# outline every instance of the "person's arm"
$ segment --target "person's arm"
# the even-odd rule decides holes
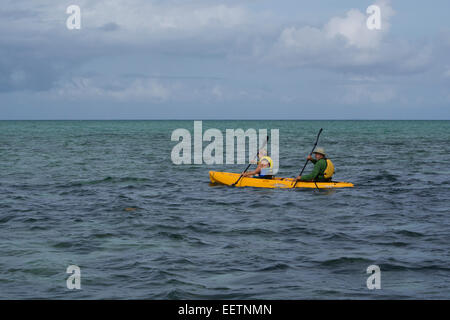
[[[307,158],[307,160],[311,161],[314,165],[318,160],[314,159],[310,154]]]
[[[309,176],[313,175],[314,171],[313,169],[313,172],[311,174],[304,176],[297,176],[296,180],[301,181],[306,181],[303,179],[308,179]],[[310,154],[307,158],[307,160],[311,161],[314,165],[316,164],[318,160],[314,159]],[[316,169],[316,166],[313,168]],[[305,177],[307,178],[304,178]]]
[[[320,162],[316,160],[313,170],[310,174],[303,176],[301,176],[300,181],[311,181],[317,178],[322,170],[325,163],[326,166],[326,162],[324,161],[320,161]]]
[[[257,165],[259,166],[253,171],[251,171],[243,173],[243,176],[246,177],[255,175],[260,173],[261,171],[261,165]]]
[[[316,178],[319,174],[320,170],[319,165],[315,164],[313,170],[310,174],[302,176],[301,175],[300,181],[310,181]]]

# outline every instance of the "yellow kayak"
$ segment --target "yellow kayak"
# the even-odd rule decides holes
[[[295,182],[293,178],[282,178],[264,179],[258,178],[242,177],[239,181],[236,187],[249,187],[272,188],[292,188]],[[354,187],[353,183],[343,182],[304,182],[300,181],[296,184],[296,188],[319,188],[324,189],[337,188]],[[209,176],[212,183],[222,184],[232,186],[239,178],[241,174],[235,173],[210,171]]]

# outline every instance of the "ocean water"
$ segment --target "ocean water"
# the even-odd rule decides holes
[[[203,121],[203,128],[234,129],[280,129],[280,176],[292,177],[298,174],[320,128],[324,128],[319,144],[327,150],[336,167],[335,180],[354,182],[356,188],[323,191],[238,188],[209,185],[208,170],[241,172],[246,165],[173,165],[170,156],[175,143],[170,140],[172,130],[185,128],[193,132],[193,121],[0,121],[0,298],[27,299],[55,298],[60,299],[342,299],[450,299],[450,175],[449,162],[450,121]],[[81,270],[81,290],[68,290],[66,267],[77,264]],[[381,290],[369,290],[366,285],[369,265],[378,265],[381,270]]]

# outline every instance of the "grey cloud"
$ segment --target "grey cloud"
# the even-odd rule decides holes
[[[23,52],[24,48],[19,51],[0,49],[0,92],[17,91],[23,90],[42,91],[50,89],[53,85],[58,76],[57,75],[58,72],[50,61],[45,58],[35,59],[31,58],[28,52]]]
[[[235,34],[240,24],[244,19],[240,16],[246,14],[244,9],[236,5],[232,7],[222,4],[201,3],[194,5],[184,5],[172,6],[163,2],[141,1],[98,1],[94,2],[80,1],[82,20],[82,30],[68,31],[65,26],[66,15],[64,4],[44,0],[38,5],[31,2],[9,2],[6,16],[0,23],[0,92],[23,90],[39,91],[47,90],[78,73],[78,69],[84,64],[95,59],[100,59],[117,55],[130,56],[136,53],[160,54],[176,58],[183,55],[199,58],[225,56],[235,40]],[[119,4],[123,10],[117,11]],[[128,23],[124,25],[117,21]],[[105,19],[118,19],[113,21]]]
[[[403,76],[418,75],[448,60],[449,37],[443,37],[447,41],[421,41],[396,39],[387,31],[377,36],[364,30],[355,35],[346,33],[343,27],[348,19],[361,23],[362,15],[355,11],[349,16],[344,9],[339,17],[331,17],[321,25],[312,26],[296,23],[288,25],[268,23],[268,16],[247,10],[241,2],[197,1],[187,3],[180,1],[79,1],[82,8],[82,30],[70,31],[65,28],[65,4],[54,5],[54,1],[43,0],[41,6],[28,1],[29,8],[9,2],[9,14],[0,23],[0,92],[34,91],[61,99],[125,100],[150,102],[171,101],[197,103],[212,103],[216,101],[271,101],[275,103],[280,96],[284,101],[317,103],[325,101],[337,102],[335,97],[323,97],[323,83],[313,86],[298,84],[302,78],[314,72],[337,75],[357,75],[362,82],[371,82],[375,85],[346,85],[332,91],[336,83],[343,83],[343,79],[333,76],[328,87],[336,97],[345,97],[343,103],[356,104],[366,100],[375,104],[394,101],[402,92],[392,87],[399,85],[394,80],[391,87],[376,86],[377,82]],[[134,61],[137,67],[133,70],[123,70]],[[290,78],[282,84],[283,78]],[[255,74],[258,69],[265,70]]]
[[[100,27],[99,26],[99,30],[105,31],[108,32],[117,31],[120,27],[117,23],[111,22],[109,23],[107,23]]]

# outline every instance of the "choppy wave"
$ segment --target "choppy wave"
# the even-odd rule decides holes
[[[330,192],[245,189],[209,185],[208,169],[241,171],[243,166],[175,166],[170,162],[171,132],[182,125],[191,128],[192,122],[151,121],[85,122],[47,122],[0,122],[0,129],[0,269],[0,298],[113,299],[126,298],[161,299],[274,299],[373,298],[377,299],[450,298],[450,254],[448,249],[450,186],[448,164],[450,125],[448,121],[416,122],[398,121],[224,121],[204,122],[223,130],[230,128],[280,128],[280,176],[296,176],[320,126],[324,128],[320,144],[327,149],[336,166],[336,179],[354,182],[357,187]],[[65,284],[67,265],[79,265],[82,271],[82,290],[68,294]],[[382,289],[375,292],[366,289],[367,269],[371,265],[379,265],[382,273]]]

